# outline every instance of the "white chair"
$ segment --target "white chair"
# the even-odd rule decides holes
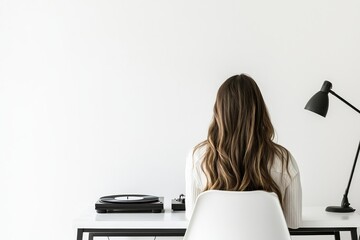
[[[262,240],[266,239],[273,240],[291,240],[290,235],[278,198],[276,194],[263,191],[228,191],[210,190],[200,194],[196,201],[193,213],[183,240],[186,240]]]

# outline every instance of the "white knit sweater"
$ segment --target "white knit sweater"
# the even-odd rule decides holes
[[[282,169],[282,164],[279,158],[277,156],[270,170],[272,178],[278,186],[282,194],[284,205],[284,215],[289,228],[299,228],[301,224],[302,214],[302,193],[299,170],[295,160],[290,154],[289,169],[289,175],[287,171],[283,172]],[[196,199],[206,186],[206,177],[201,168],[201,165],[205,149],[201,148],[194,153],[194,156],[192,150],[187,157],[185,178],[186,184],[186,215],[188,219],[190,219]]]

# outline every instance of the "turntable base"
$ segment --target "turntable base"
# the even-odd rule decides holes
[[[122,195],[114,195],[102,197],[95,203],[95,208],[98,213],[159,213],[163,212],[164,208],[163,203],[165,198],[148,195],[130,194],[124,194]]]

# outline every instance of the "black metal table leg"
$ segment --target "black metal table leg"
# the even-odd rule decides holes
[[[351,239],[354,240],[358,240],[357,229],[358,228],[354,228],[350,230],[351,234]]]
[[[84,229],[77,229],[77,240],[83,240],[83,237]]]
[[[340,240],[340,232],[338,231],[334,231],[334,234],[335,240]]]
[[[90,232],[89,232],[88,236],[88,240],[93,240],[94,238],[94,233]]]

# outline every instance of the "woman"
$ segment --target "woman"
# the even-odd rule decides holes
[[[208,138],[196,146],[187,159],[186,168],[186,215],[190,219],[196,198],[201,192],[212,189],[234,191],[240,191],[263,190],[276,193],[279,198],[289,228],[298,228],[301,222],[302,204],[302,195],[299,171],[296,162],[290,153],[283,147],[273,142],[274,130],[264,101],[260,91],[254,80],[245,74],[231,76],[221,86],[218,91],[214,108],[214,115],[208,131]]]

